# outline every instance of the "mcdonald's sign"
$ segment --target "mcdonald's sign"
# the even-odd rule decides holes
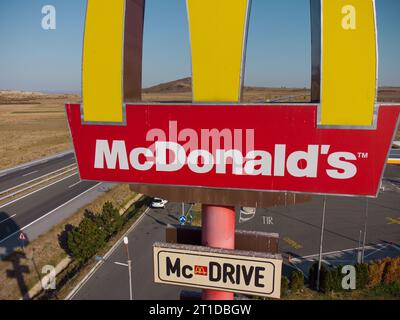
[[[341,195],[376,196],[394,135],[398,127],[400,106],[377,103],[378,52],[375,6],[374,0],[310,0],[312,44],[312,102],[304,104],[240,104],[244,76],[247,33],[251,0],[187,0],[192,59],[193,104],[156,104],[140,102],[144,0],[88,0],[83,57],[83,103],[66,106],[81,179],[86,180],[123,182],[140,185],[197,188],[199,194],[217,189],[234,190],[274,191]]]

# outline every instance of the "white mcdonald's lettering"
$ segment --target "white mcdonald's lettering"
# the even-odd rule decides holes
[[[169,141],[156,142],[154,151],[149,148],[141,147],[132,149],[128,154],[125,141],[121,140],[96,140],[94,168],[99,169],[148,171],[154,169],[158,172],[177,172],[186,166],[195,174],[205,174],[214,170],[216,174],[226,174],[229,166],[233,175],[269,176],[284,177],[287,173],[293,177],[300,178],[317,178],[321,155],[325,155],[327,163],[330,167],[324,171],[331,179],[352,179],[357,173],[357,167],[355,161],[359,158],[351,152],[337,152],[329,153],[331,145],[309,145],[305,147],[305,151],[301,150],[288,153],[286,144],[276,144],[272,153],[266,150],[252,150],[243,155],[242,151],[233,149],[228,150],[218,149],[214,152],[200,149],[187,152],[181,144]]]

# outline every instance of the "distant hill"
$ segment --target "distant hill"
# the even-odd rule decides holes
[[[192,82],[191,77],[187,77],[180,79],[160,84],[147,88],[143,88],[143,93],[167,93],[188,92],[192,92]],[[245,86],[244,88],[245,90],[262,91],[266,89],[271,89],[266,87]],[[278,88],[270,88],[272,89],[277,89],[279,90],[283,89],[287,89],[293,91],[304,91],[306,88],[292,88],[276,87]]]
[[[169,93],[186,92],[190,92],[192,89],[192,82],[191,77],[187,77],[187,78],[180,79],[160,84],[147,88],[143,89],[143,93]]]

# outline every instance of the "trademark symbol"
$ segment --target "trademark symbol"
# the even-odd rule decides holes
[[[362,152],[358,152],[358,158],[363,159],[368,159],[369,157],[368,151],[367,153]]]

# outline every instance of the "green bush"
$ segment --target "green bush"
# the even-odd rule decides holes
[[[309,288],[314,290],[316,289],[317,275],[318,266],[318,262],[314,262],[310,268],[309,271],[308,280],[309,278]]]
[[[318,262],[316,260],[310,268],[309,273],[309,287],[312,289],[316,290],[317,288],[318,267]],[[323,263],[321,264],[320,281],[320,289],[322,288],[322,284],[325,278],[328,271],[328,270],[325,264]]]
[[[356,290],[362,290],[368,288],[375,288],[372,293],[380,292],[389,296],[398,296],[398,291],[400,287],[400,257],[395,258],[387,258],[380,260],[372,261],[368,264],[356,264],[354,265],[356,272]],[[342,265],[332,269],[328,268],[325,264],[321,264],[320,285],[320,290],[326,293],[335,291],[336,292],[343,291],[342,282],[344,276],[342,273]],[[309,271],[309,288],[316,290],[317,278],[318,262],[315,262],[311,267]]]
[[[368,283],[368,277],[369,279],[368,270],[368,264],[362,263],[364,264],[357,264],[355,265],[356,273],[356,289],[365,289]]]
[[[337,266],[337,267],[331,270],[330,271],[332,280],[331,284],[330,291],[333,291],[338,292],[343,290],[342,282],[343,278],[346,275],[342,274],[342,272],[343,266]]]
[[[103,205],[101,214],[96,217],[96,223],[98,223],[99,227],[105,231],[107,240],[113,236],[117,232],[122,228],[124,222],[123,217],[119,214],[119,210],[115,208],[111,202],[107,202]]]
[[[296,292],[304,288],[304,276],[302,272],[297,270],[296,270],[291,273],[290,286],[290,288],[292,292]]]
[[[284,297],[288,295],[289,289],[289,279],[287,277],[283,276],[281,280],[281,296]]]
[[[93,219],[89,217],[85,217],[81,222],[78,227],[75,227],[72,231],[68,233],[67,242],[68,248],[74,258],[81,262],[85,262],[94,255],[105,245],[106,241],[107,234]]]
[[[395,298],[399,299],[400,297],[400,283],[398,282],[394,282],[390,284],[388,284],[382,283],[373,288],[372,291],[373,295],[377,297],[384,297]]]
[[[335,284],[335,271],[332,272],[332,271],[327,268],[321,268],[320,285],[320,291],[325,292],[323,293],[328,293],[334,290]]]

